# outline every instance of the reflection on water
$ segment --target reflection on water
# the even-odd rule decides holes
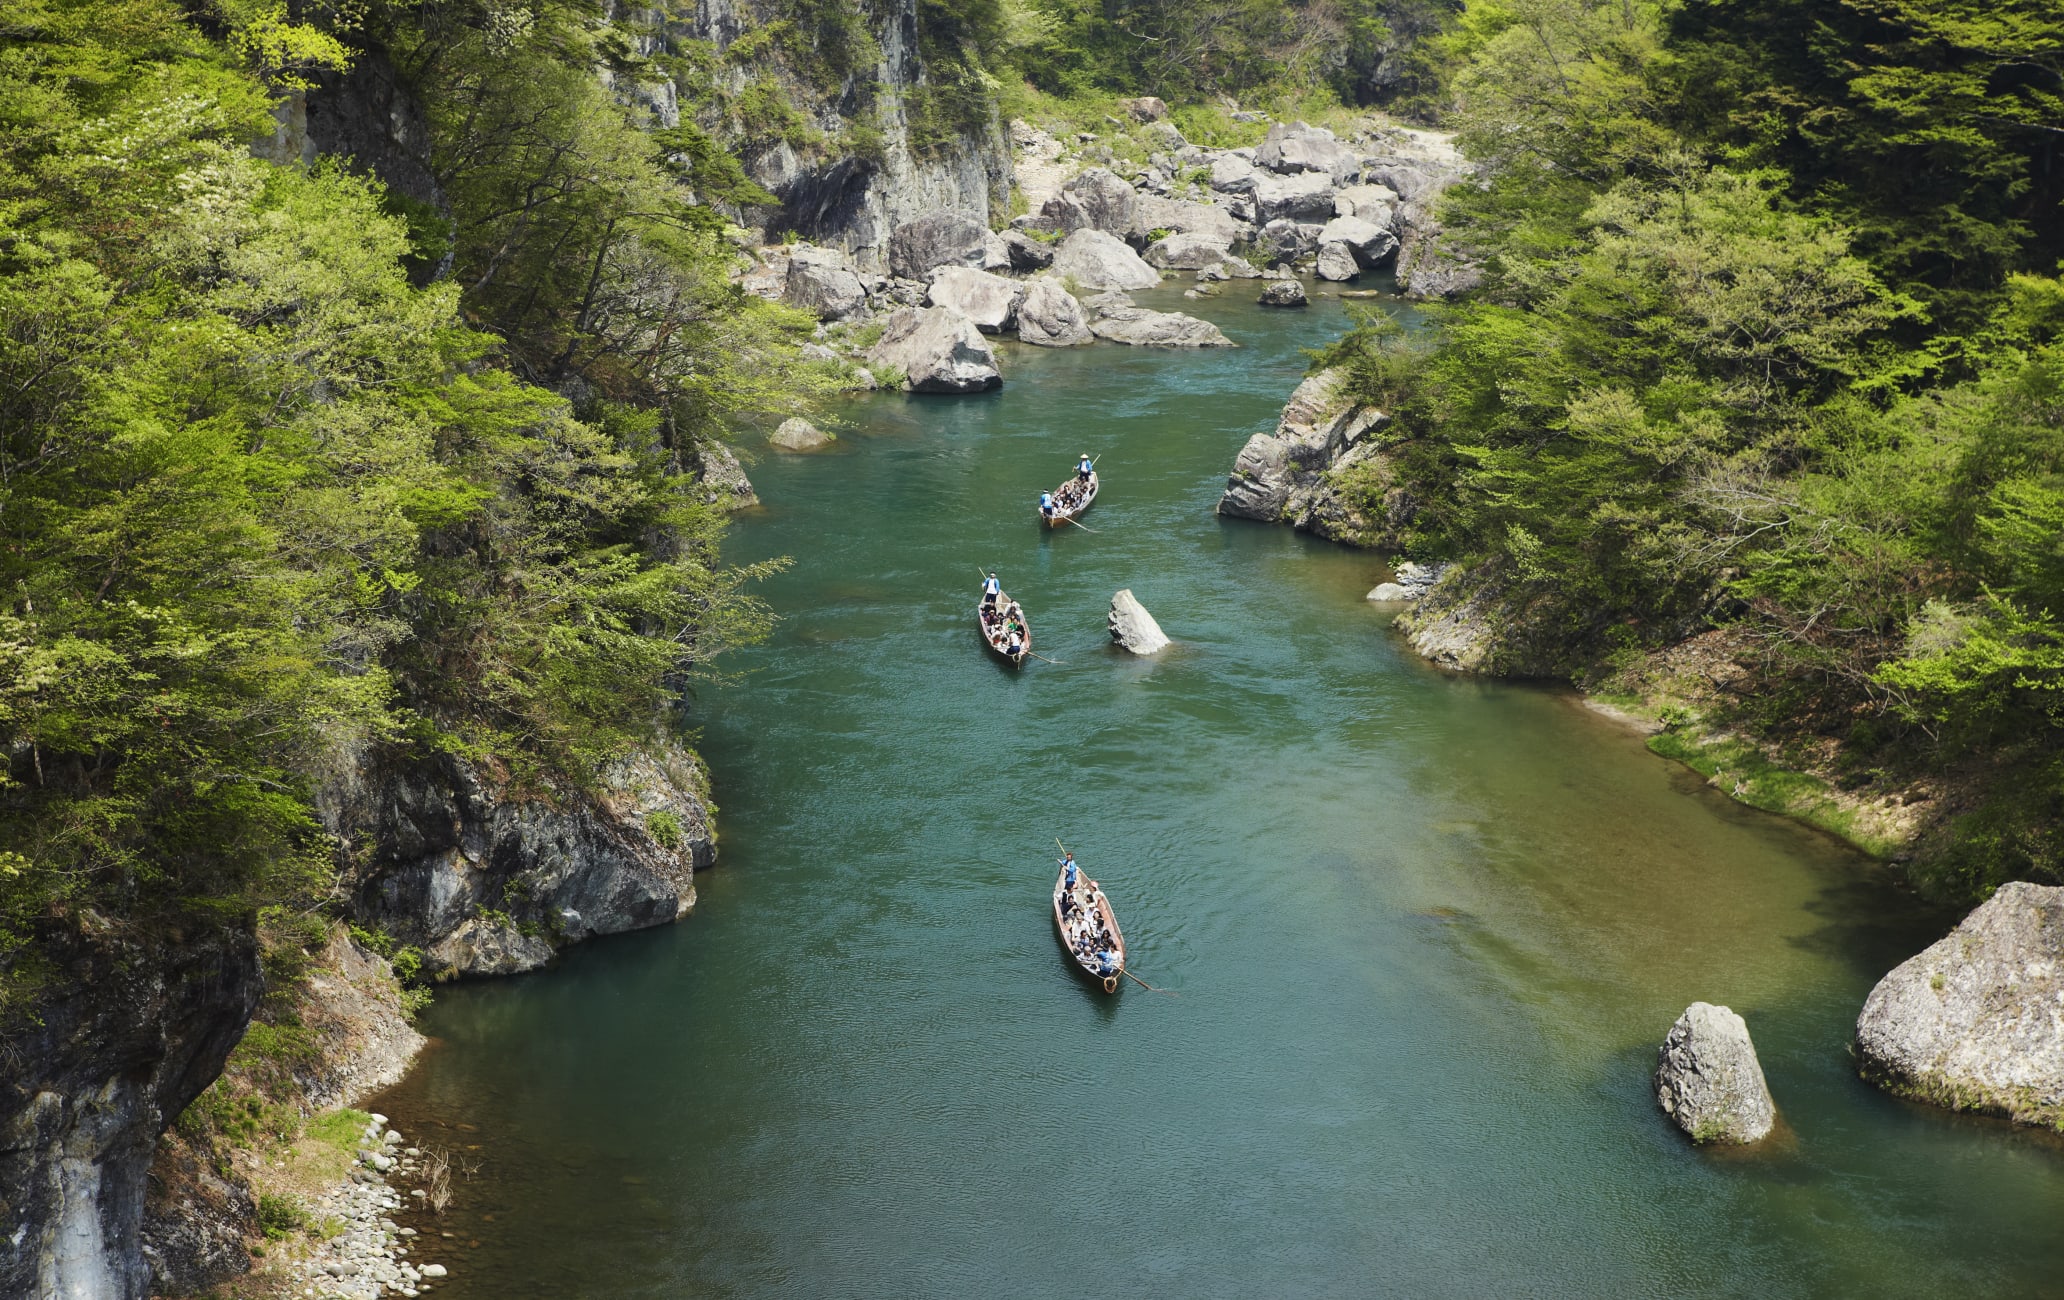
[[[1004,347],[1008,387],[979,399],[856,402],[835,451],[761,458],[752,471],[769,508],[741,522],[732,553],[798,561],[765,588],[786,622],[697,705],[721,809],[722,857],[686,924],[576,949],[554,975],[451,990],[427,1018],[442,1043],[381,1106],[416,1140],[469,1147],[480,1168],[415,1257],[451,1265],[453,1296],[1009,1296],[2032,1295],[2058,1291],[2064,1159],[2050,1141],[1892,1101],[1857,1082],[1845,1050],[1855,1011],[1876,976],[1940,931],[1862,860],[1812,833],[1725,802],[1559,691],[1441,676],[1405,652],[1360,596],[1385,574],[1380,559],[1210,513],[1235,451],[1274,414],[1339,314],[1196,303],[1245,347],[1210,353]],[[1779,1140],[1734,1156],[1693,1151],[1658,1116],[1647,1084],[1656,1046],[1686,1002],[1729,1003],[1751,1023],[1786,1127]],[[1054,836],[1063,837],[1113,897],[1141,975],[1179,995],[1104,994],[1070,975],[1047,911]],[[995,566],[1059,664],[998,673],[969,618],[977,566]],[[1082,450],[1103,455],[1094,533],[1038,528],[1032,505]],[[1153,662],[1109,651],[1103,613],[1118,587],[1131,587],[1178,644]]]

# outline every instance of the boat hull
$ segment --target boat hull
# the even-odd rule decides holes
[[[1111,940],[1110,945],[1116,956],[1116,964],[1111,973],[1105,974],[1075,951],[1069,940],[1066,921],[1061,906],[1065,873],[1064,867],[1057,875],[1052,897],[1052,909],[1057,937],[1072,967],[1099,985],[1108,995],[1117,993],[1124,977],[1127,955],[1123,936],[1107,898],[1099,898],[1098,913]],[[1097,889],[1096,882],[1085,876],[1081,877],[1083,884],[1093,892]]]
[[[1087,492],[1083,500],[1071,509],[1065,511],[1057,510],[1051,515],[1040,515],[1042,521],[1048,528],[1064,528],[1083,514],[1093,505],[1100,491],[1100,483],[1097,475],[1092,472]]]
[[[1020,653],[1013,655],[1000,638],[992,637],[989,628],[982,620],[983,605],[978,602],[976,617],[978,637],[990,652],[1015,668],[1021,668],[1025,659],[1030,655],[1033,638],[1028,619],[1021,618],[1024,623],[1024,637]],[[1012,603],[1006,592],[1000,596],[998,607],[1007,609]]]

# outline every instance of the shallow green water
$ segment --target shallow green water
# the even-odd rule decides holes
[[[1560,692],[1444,677],[1412,658],[1360,597],[1385,571],[1375,558],[1210,513],[1235,452],[1277,409],[1340,314],[1208,304],[1239,351],[1008,350],[1006,389],[972,399],[870,399],[829,454],[763,458],[751,472],[769,506],[741,523],[734,554],[798,559],[765,593],[787,616],[773,643],[729,665],[751,675],[698,701],[724,835],[697,914],[680,926],[576,949],[555,974],[445,992],[426,1022],[442,1042],[382,1105],[408,1133],[480,1164],[415,1257],[452,1266],[452,1296],[1895,1296],[2064,1294],[2064,1152],[2043,1137],[1894,1102],[1855,1081],[1845,1047],[1872,980],[1940,931],[1862,859],[1803,829],[1729,804]],[[1753,1029],[1786,1127],[1754,1155],[1695,1152],[1658,1115],[1647,1085],[1655,1047],[1687,1001],[1731,1003]],[[1097,992],[1066,967],[1046,912],[1054,835],[1064,837],[1113,898],[1142,976],[1181,995]],[[1045,663],[1013,674],[980,651],[971,622],[977,565],[993,565],[1028,610]],[[1085,450],[1104,455],[1094,533],[1037,529],[1031,504]],[[1154,663],[1115,657],[1102,628],[1110,593],[1128,585],[1178,644]]]

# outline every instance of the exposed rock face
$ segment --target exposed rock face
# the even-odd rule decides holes
[[[1658,1103],[1667,1115],[1695,1141],[1743,1144],[1756,1142],[1768,1134],[1775,1122],[1775,1108],[1744,1020],[1729,1008],[1695,1001],[1674,1024],[1659,1053],[1655,1082]]]
[[[687,458],[699,475],[698,488],[706,505],[720,505],[729,510],[743,509],[759,504],[756,492],[732,450],[720,442],[712,440],[697,443]]]
[[[1122,101],[1121,105],[1137,122],[1148,123],[1161,121],[1168,116],[1168,107],[1164,101],[1154,96],[1142,96]]]
[[[256,1005],[262,987],[255,944],[249,934],[194,917],[177,933],[131,935],[88,915],[84,930],[47,934],[39,944],[53,974],[38,1000],[39,1023],[24,1026],[10,1041],[4,1082],[0,1082],[0,1206],[7,1218],[0,1235],[0,1295],[143,1299],[152,1285],[140,1238],[148,1172],[159,1135],[218,1074]]]
[[[810,451],[819,449],[832,443],[834,438],[801,417],[791,417],[780,424],[769,436],[769,441],[773,446],[790,451]]]
[[[1391,229],[1395,221],[1399,197],[1385,186],[1373,184],[1360,184],[1343,188],[1335,196],[1335,215],[1357,217],[1385,230]]]
[[[1153,618],[1128,588],[1114,594],[1108,619],[1108,628],[1114,643],[1134,655],[1153,655],[1171,643]]]
[[[1228,245],[1250,237],[1251,228],[1218,205],[1148,195],[1141,198],[1138,219],[1142,234],[1161,228],[1179,234],[1203,236]]]
[[[1120,239],[1101,230],[1080,229],[1069,235],[1056,252],[1052,270],[1056,275],[1072,280],[1082,288],[1093,290],[1123,290],[1149,288],[1159,284],[1161,276]]]
[[[927,300],[931,305],[952,308],[969,318],[983,333],[997,333],[1012,328],[1026,288],[1019,282],[983,271],[962,267],[948,267],[939,271],[927,290]]]
[[[1214,324],[1182,313],[1164,313],[1129,305],[1112,305],[1098,310],[1089,327],[1096,336],[1114,342],[1137,346],[1184,348],[1236,346]]]
[[[1367,594],[1366,599],[1375,602],[1409,602],[1422,598],[1435,586],[1449,567],[1445,562],[1427,565],[1406,561],[1395,565],[1393,581],[1379,584]]]
[[[317,789],[316,808],[325,825],[353,847],[352,900],[358,918],[426,951],[431,971],[444,977],[514,973],[543,964],[555,945],[675,921],[694,905],[693,871],[712,863],[715,851],[700,765],[685,749],[654,745],[604,771],[599,795],[549,789],[530,796],[513,791],[464,760],[444,755],[418,759],[380,751],[341,764]]]
[[[824,321],[844,320],[865,308],[865,290],[848,257],[842,250],[800,245],[791,251],[783,284],[782,299],[790,305],[809,311]]]
[[[1398,252],[1396,270],[1400,286],[1408,297],[1421,300],[1453,297],[1475,290],[1482,282],[1482,267],[1455,248],[1452,242],[1444,239],[1439,225],[1429,220],[1408,227]]]
[[[1271,307],[1302,307],[1307,305],[1308,297],[1303,284],[1295,279],[1273,279],[1265,282],[1258,299],[1259,305]]]
[[[1142,258],[1151,266],[1162,269],[1196,270],[1218,265],[1230,254],[1229,241],[1205,234],[1175,233],[1148,246]]]
[[[991,233],[983,222],[963,212],[936,211],[924,214],[897,227],[888,242],[888,262],[892,275],[915,280],[926,280],[936,268],[949,265],[982,268],[989,259],[988,239]]]
[[[1047,276],[1038,276],[1026,283],[1024,296],[1018,308],[1018,336],[1021,342],[1042,346],[1072,346],[1090,343],[1094,338],[1081,304],[1056,281]]]
[[[1318,248],[1318,237],[1323,228],[1319,223],[1298,221],[1288,218],[1276,218],[1264,227],[1256,241],[1257,247],[1265,253],[1271,261],[1281,263],[1294,262],[1315,253]]]
[[[1950,1107],[2004,1115],[2018,1122],[2064,1127],[2064,888],[2017,882],[2004,885],[1943,939],[1895,968],[1874,987],[1857,1022],[1857,1048],[1864,1076],[1893,1092]]]
[[[868,355],[873,365],[902,371],[909,391],[927,393],[970,393],[998,387],[1003,383],[993,350],[969,318],[949,307],[902,308],[890,315],[883,335]]]
[[[1569,677],[1577,667],[1570,646],[1580,639],[1570,637],[1566,610],[1516,581],[1498,564],[1482,564],[1466,569],[1454,565],[1418,603],[1398,616],[1394,626],[1406,634],[1417,654],[1448,670],[1518,678]]]
[[[1385,418],[1380,412],[1354,404],[1344,392],[1345,370],[1325,370],[1303,381],[1285,406],[1275,432],[1254,434],[1240,453],[1217,510],[1221,514],[1291,525],[1336,540],[1368,545],[1374,525],[1341,500],[1327,472],[1374,459],[1375,447],[1364,436]]]
[[[1261,174],[1252,159],[1235,152],[1219,156],[1210,164],[1210,183],[1213,189],[1223,193],[1252,193]]]
[[[190,1143],[175,1139],[162,1141],[149,1172],[140,1247],[151,1275],[152,1295],[190,1295],[203,1293],[249,1271],[252,1263],[245,1236],[256,1219],[256,1201],[242,1179],[225,1177]]]

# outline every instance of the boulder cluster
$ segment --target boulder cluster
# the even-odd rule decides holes
[[[1217,327],[1187,315],[1144,308],[1125,296],[1177,276],[1194,277],[1200,297],[1229,280],[1263,280],[1259,302],[1296,307],[1308,299],[1298,274],[1343,282],[1395,261],[1405,278],[1408,254],[1425,244],[1432,199],[1469,170],[1442,135],[1393,127],[1349,141],[1306,123],[1274,124],[1259,146],[1221,150],[1193,144],[1151,107],[1129,109],[1154,149],[1144,165],[1122,161],[1090,135],[1074,149],[1024,122],[1013,123],[1021,193],[1037,208],[996,232],[969,213],[936,209],[896,226],[883,246],[852,252],[791,243],[760,248],[738,280],[744,290],[811,313],[818,319],[821,355],[847,363],[854,387],[890,385],[921,393],[977,393],[1003,383],[993,338],[1006,335],[1035,346],[1069,347],[1101,340],[1139,347],[1232,347]],[[1436,292],[1465,288],[1467,276],[1450,275]]]

